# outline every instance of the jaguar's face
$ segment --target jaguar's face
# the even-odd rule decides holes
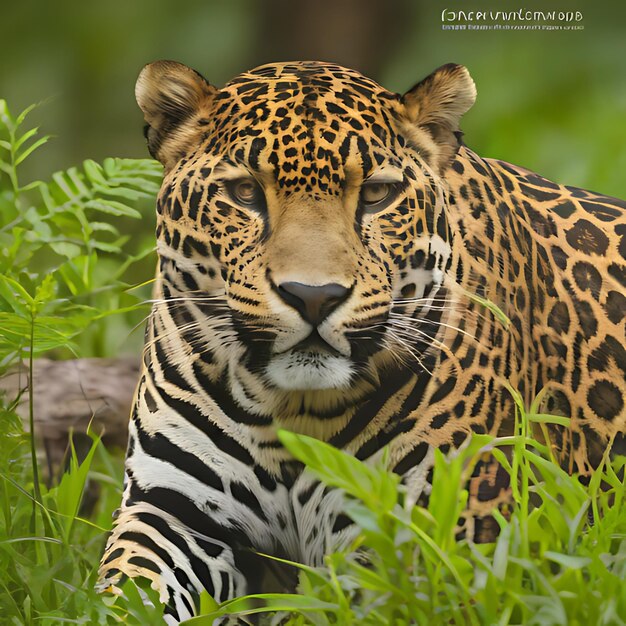
[[[355,72],[319,62],[263,66],[239,77],[218,91],[185,66],[162,62],[147,67],[139,78],[137,94],[148,123],[147,136],[152,153],[166,165],[166,175],[159,201],[158,246],[165,297],[205,298],[202,311],[191,312],[212,319],[212,343],[222,332],[223,348],[237,346],[234,357],[265,384],[281,390],[343,389],[360,376],[372,376],[373,363],[406,344],[402,327],[393,321],[394,309],[409,300],[417,306],[433,297],[443,280],[449,256],[449,240],[443,205],[441,173],[457,150],[458,117],[473,103],[473,84],[464,67],[445,66],[401,98]]]

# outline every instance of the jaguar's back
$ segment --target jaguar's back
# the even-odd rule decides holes
[[[626,385],[626,268],[623,255],[626,251],[626,202],[580,189],[558,185],[530,171],[503,162],[480,158],[463,149],[446,176],[450,191],[450,205],[459,207],[447,213],[463,239],[458,256],[465,261],[462,278],[456,279],[469,290],[496,303],[512,323],[503,334],[503,341],[488,339],[483,370],[497,371],[521,392],[527,406],[542,393],[542,412],[571,417],[571,428],[553,430],[554,443],[569,470],[587,474],[599,462],[609,440],[616,435],[620,446],[626,425],[625,409]],[[502,349],[492,351],[502,342]]]

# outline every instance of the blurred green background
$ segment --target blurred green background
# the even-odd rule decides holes
[[[557,181],[626,198],[626,3],[565,0],[443,0],[302,0],[136,0],[5,3],[0,28],[4,58],[0,66],[0,94],[15,113],[33,102],[46,101],[30,117],[46,132],[57,137],[24,163],[28,176],[46,178],[52,173],[93,157],[147,157],[142,131],[143,121],[134,99],[134,83],[143,64],[158,59],[174,59],[192,66],[218,87],[240,72],[265,62],[308,58],[335,61],[362,71],[393,91],[403,92],[440,65],[451,61],[467,65],[478,86],[478,101],[463,122],[466,143],[481,155],[503,159],[534,170]],[[584,30],[552,31],[442,30],[442,10],[506,10],[529,9],[581,11]],[[103,340],[86,352],[97,355],[139,350],[141,331],[129,335],[112,326],[105,335],[117,335],[116,341]],[[146,209],[144,222],[127,224],[138,248],[153,245],[151,208]],[[139,265],[129,282],[146,280],[154,269],[152,258]]]
[[[506,159],[563,182],[599,189],[606,193],[626,196],[626,38],[624,34],[626,3],[552,0],[519,3],[512,0],[193,0],[174,2],[163,0],[26,2],[4,4],[1,32],[4,61],[0,65],[0,96],[7,99],[13,110],[51,98],[35,115],[45,131],[59,136],[30,163],[36,174],[66,167],[88,157],[98,159],[108,156],[145,157],[141,116],[134,102],[134,81],[144,63],[165,57],[192,65],[218,86],[245,69],[270,61],[306,58],[332,60],[358,68],[394,91],[404,91],[440,64],[451,62],[466,64],[478,84],[478,101],[465,120],[466,143],[483,155]],[[522,8],[581,10],[584,31],[442,31],[441,10],[513,10]]]

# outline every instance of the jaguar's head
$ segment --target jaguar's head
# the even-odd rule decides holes
[[[376,370],[402,354],[407,361],[418,356],[420,332],[409,335],[393,311],[406,306],[423,309],[425,316],[441,289],[450,260],[449,231],[445,215],[445,186],[442,176],[460,146],[459,120],[475,101],[475,85],[464,67],[447,64],[400,97],[354,71],[317,61],[265,65],[238,76],[219,90],[191,69],[173,62],[156,62],[143,69],[137,84],[136,96],[145,117],[149,150],[165,167],[165,177],[158,205],[158,248],[163,298],[186,303],[183,314],[173,306],[178,328],[194,328],[193,340],[240,370],[239,381],[249,398],[260,385],[282,391],[336,390],[340,395],[363,379],[376,380]]]

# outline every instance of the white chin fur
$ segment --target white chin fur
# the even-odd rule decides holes
[[[353,371],[353,367],[348,358],[310,353],[289,352],[273,357],[266,369],[267,377],[272,384],[280,389],[292,391],[299,390],[308,390],[335,389],[349,386]]]

